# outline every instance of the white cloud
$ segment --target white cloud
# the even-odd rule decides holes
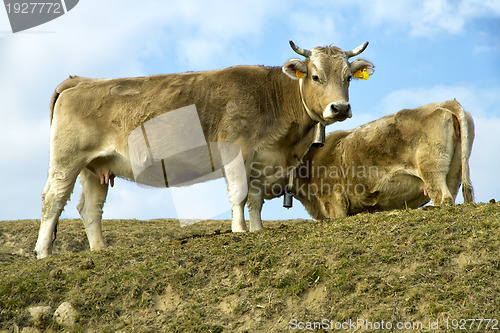
[[[498,201],[500,200],[500,179],[497,175],[500,164],[500,147],[498,144],[500,141],[500,117],[492,118],[474,117],[475,129],[475,137],[470,162],[471,176],[471,180],[475,190],[476,201],[481,202],[487,202],[493,198]]]
[[[37,116],[36,112],[32,112],[31,117],[26,110],[37,111],[30,109],[32,105],[29,94],[24,94],[19,90],[18,85],[12,83],[17,81],[12,79],[5,82],[0,81],[0,90],[2,94],[0,110],[2,118],[0,126],[0,154],[1,158],[0,175],[0,218],[18,219],[36,216],[40,214],[41,204],[41,194],[47,174],[48,159],[49,125],[48,118]],[[47,99],[45,106],[49,106]],[[48,107],[44,111],[48,114]]]
[[[276,13],[273,8],[277,3],[269,4],[262,0],[251,3],[237,2],[227,0],[214,2],[198,1],[167,2],[157,1],[116,1],[90,1],[80,2],[72,11],[57,19],[24,33],[9,35],[8,55],[10,59],[24,60],[24,68],[11,68],[18,74],[30,74],[36,78],[58,70],[83,75],[107,77],[118,74],[130,76],[140,75],[145,66],[144,59],[153,56],[160,57],[164,54],[174,55],[174,59],[164,59],[168,61],[179,62],[191,70],[223,62],[232,55],[237,55],[242,51],[230,47],[232,43],[239,38],[249,40],[262,33],[264,22]],[[45,64],[35,63],[34,59],[44,59]]]
[[[310,48],[318,46],[324,46],[331,43],[339,47],[343,47],[344,41],[336,26],[337,22],[341,23],[341,19],[340,15],[330,15],[332,14],[316,10],[309,10],[307,11],[303,10],[301,11],[293,12],[288,15],[286,19],[291,32],[291,36],[297,44],[305,48]],[[302,45],[306,43],[308,45]]]
[[[367,24],[378,27],[382,25],[388,25],[392,32],[403,31],[408,31],[413,37],[432,37],[441,32],[455,34],[463,32],[467,21],[481,17],[494,17],[500,15],[500,2],[493,0],[464,0],[460,1],[450,0],[402,0],[398,1],[358,1],[357,4],[365,7],[364,11]]]
[[[231,63],[235,64],[245,58],[243,51],[246,47],[238,47],[239,42],[252,44],[256,38],[262,34],[266,22],[275,15],[280,2],[270,2],[263,0],[254,1],[250,3],[225,0],[221,0],[213,2],[202,1],[180,2],[172,5],[169,3],[166,9],[177,14],[169,20],[162,19],[162,29],[169,30],[164,39],[168,40],[169,46],[174,48],[175,59],[180,65],[188,70],[200,70],[217,68]]]
[[[500,54],[500,42],[498,41],[490,41],[490,43],[488,44],[481,44],[474,47],[474,53],[477,55],[487,54],[489,53]]]
[[[450,33],[455,34],[461,31],[467,15],[460,15],[459,10],[456,5],[448,3],[448,0],[433,0],[431,1],[424,1],[422,7],[417,12],[418,18],[411,22],[412,34],[419,36],[423,35],[427,36],[437,31],[442,30]]]
[[[494,116],[499,117],[497,105],[498,106],[500,102],[500,86],[495,86],[487,88],[481,88],[461,86],[447,86],[437,85],[437,86],[422,88],[410,88],[397,90],[393,91],[384,97],[379,105],[375,107],[383,115],[393,113],[401,109],[418,107],[426,104],[440,102],[456,98],[461,105],[474,116],[480,116],[485,117]]]
[[[109,189],[108,194],[108,198],[104,208],[103,218],[107,219],[126,218],[134,217],[143,219],[160,218],[175,218],[177,217],[170,190],[165,188],[159,189],[146,188],[129,181],[118,179],[114,187]]]

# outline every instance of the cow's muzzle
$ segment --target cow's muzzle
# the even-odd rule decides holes
[[[323,118],[329,122],[343,121],[344,120],[352,117],[351,107],[349,103],[345,102],[340,102],[336,103],[330,103],[325,109],[323,114]]]

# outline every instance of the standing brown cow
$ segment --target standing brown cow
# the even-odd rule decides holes
[[[348,59],[363,52],[368,42],[351,51],[344,51],[336,47],[318,47],[311,50],[302,49],[291,42],[292,48],[306,60],[292,59],[282,67],[238,66],[220,70],[120,79],[92,79],[76,77],[63,82],[57,87],[52,99],[50,157],[48,178],[43,194],[42,216],[39,234],[35,249],[39,258],[49,256],[58,219],[71,193],[78,175],[82,185],[82,196],[77,207],[84,222],[91,250],[98,250],[106,247],[101,229],[102,210],[109,186],[115,176],[141,182],[135,170],[152,170],[146,184],[160,186],[154,177],[164,178],[163,186],[171,185],[165,160],[155,149],[178,138],[168,130],[182,132],[187,138],[193,129],[185,127],[186,119],[196,119],[195,127],[200,127],[209,149],[214,142],[221,144],[206,153],[207,163],[192,157],[183,155],[171,161],[176,171],[176,184],[183,185],[189,183],[189,177],[181,172],[191,162],[197,165],[192,173],[205,180],[199,170],[208,163],[212,170],[221,166],[228,183],[228,192],[232,207],[232,231],[237,232],[246,231],[243,209],[246,202],[250,215],[250,231],[262,229],[260,213],[263,202],[262,192],[249,189],[247,184],[252,180],[255,188],[259,187],[267,177],[252,178],[250,166],[255,161],[260,165],[287,166],[297,165],[311,144],[313,128],[318,122],[325,125],[351,117],[348,93],[349,83],[355,73],[363,69],[371,75],[373,63],[359,59],[349,63]],[[242,155],[243,173],[238,163],[232,163],[233,155]],[[160,118],[168,124],[175,120],[180,122],[176,126],[161,125]],[[162,126],[168,128],[162,137]],[[239,154],[234,152],[234,145],[240,150]],[[192,118],[194,109],[198,114]]]

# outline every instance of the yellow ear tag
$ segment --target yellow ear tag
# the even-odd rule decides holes
[[[304,78],[305,76],[305,74],[303,72],[296,70],[296,77],[300,79]]]
[[[362,80],[368,80],[369,78],[369,74],[367,72],[366,68],[362,69],[361,71],[361,69],[356,72],[353,76]]]

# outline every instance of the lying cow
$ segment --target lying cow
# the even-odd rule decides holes
[[[303,49],[290,42],[294,51],[307,59],[291,59],[282,67],[238,66],[220,70],[119,79],[94,79],[74,77],[62,82],[56,89],[51,102],[51,131],[49,173],[43,196],[41,224],[35,250],[39,259],[49,255],[58,220],[79,175],[82,186],[82,195],[77,207],[83,220],[91,250],[98,250],[105,247],[101,226],[102,211],[108,189],[116,176],[140,182],[140,175],[136,171],[155,169],[145,183],[154,186],[168,186],[172,183],[163,159],[156,157],[147,127],[157,120],[176,111],[174,119],[185,121],[193,115],[187,111],[196,110],[196,125],[204,135],[203,141],[211,148],[213,143],[221,143],[206,154],[210,168],[222,167],[227,181],[232,210],[232,232],[247,231],[244,219],[244,205],[248,204],[250,216],[250,231],[262,229],[260,214],[263,202],[262,192],[249,189],[250,179],[256,188],[275,176],[257,177],[251,175],[250,165],[257,161],[259,165],[297,166],[313,141],[312,133],[316,124],[325,125],[351,117],[348,91],[350,79],[361,70],[366,75],[373,73],[373,63],[359,59],[349,63],[348,59],[365,51],[368,41],[351,51],[344,51],[336,47],[318,47],[311,50]],[[170,139],[176,140],[175,135],[156,125],[155,140],[168,143]],[[242,157],[243,173],[237,163],[231,163],[234,153],[231,146],[222,143],[236,144]],[[180,171],[189,164],[189,155],[173,161],[175,169]],[[185,134],[189,138],[192,129],[181,123],[177,126],[165,126]],[[194,179],[178,173],[176,184],[186,185]],[[153,176],[165,177],[163,183],[156,181]],[[201,173],[197,180],[207,180]],[[230,153],[221,149],[229,147]]]
[[[470,180],[468,162],[474,137],[474,125],[470,114],[464,111],[458,101],[454,100],[436,104],[430,104],[414,109],[405,109],[349,131],[336,131],[327,135],[325,146],[320,149],[311,149],[306,155],[302,166],[297,168],[295,181],[292,191],[314,219],[343,217],[365,211],[376,211],[407,208],[417,208],[431,201],[436,206],[454,204],[461,183],[465,202],[473,202],[473,191]]]

